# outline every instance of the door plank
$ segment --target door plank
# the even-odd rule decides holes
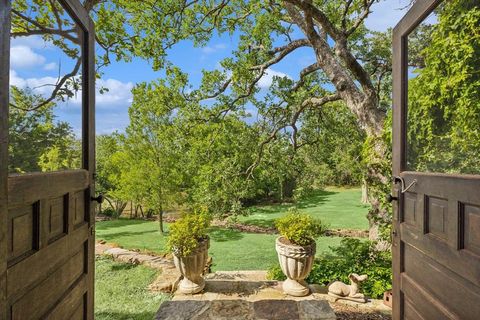
[[[74,318],[78,310],[77,310],[80,305],[84,306],[83,305],[85,295],[87,288],[87,278],[84,276],[82,276],[79,282],[75,284],[74,288],[65,296],[62,300],[46,317],[46,319],[51,320],[61,320]]]
[[[470,281],[458,276],[452,276],[452,272],[444,266],[410,246],[405,245],[405,270],[402,276],[413,282],[432,297],[438,303],[448,307],[452,314],[462,314],[464,319],[474,319],[477,314],[476,308],[471,308],[471,301],[480,301],[480,288],[471,286]],[[402,279],[402,290],[404,284]]]
[[[70,192],[82,190],[86,189],[89,185],[88,171],[84,170],[67,170],[63,171],[44,173],[34,173],[18,175],[11,175],[8,179],[8,195],[9,193],[8,206],[11,208],[19,205],[33,203],[41,199],[47,199],[60,196]]]
[[[401,280],[402,286],[402,290],[407,298],[406,297],[406,301],[410,301],[410,304],[415,307],[416,312],[420,314],[422,318],[434,320],[439,319],[449,319],[462,320],[459,316],[451,312],[446,308],[434,297],[433,297],[414,281],[406,275],[402,274]],[[467,319],[469,318],[462,318]]]
[[[9,268],[8,272],[7,291],[12,300],[16,300],[19,295],[22,295],[43,280],[46,275],[50,274],[67,260],[71,259],[71,253],[77,252],[82,244],[87,240],[88,226],[86,225],[72,232],[72,234],[57,241],[41,251],[37,252],[27,259]],[[24,276],[28,273],[28,277]]]
[[[80,250],[61,267],[41,283],[12,305],[12,320],[32,319],[30,320],[38,319],[50,309],[65,293],[65,288],[69,288],[75,281],[77,281],[84,272],[85,254],[84,250]]]
[[[467,279],[476,286],[480,286],[480,268],[479,257],[470,253],[465,250],[453,250],[447,243],[439,241],[435,238],[427,235],[423,236],[418,236],[418,231],[403,223],[400,228],[402,239],[406,245],[404,246],[410,245],[441,264],[447,267],[453,272]]]

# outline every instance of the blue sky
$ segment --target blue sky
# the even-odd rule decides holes
[[[96,114],[96,126],[98,134],[123,131],[128,124],[128,108],[132,100],[131,90],[135,84],[144,81],[150,81],[163,77],[162,72],[154,72],[149,62],[139,59],[134,59],[131,63],[115,62],[103,69],[103,78],[97,81],[97,87],[107,87],[110,91],[103,95],[97,93]],[[47,94],[49,88],[42,85],[55,83],[59,74],[63,74],[69,71],[73,65],[72,61],[51,45],[43,42],[41,38],[35,37],[13,39],[11,49],[11,84],[21,87],[29,87],[40,93]],[[231,37],[227,35],[222,37],[216,37],[204,48],[194,48],[190,42],[183,42],[169,51],[169,60],[189,74],[191,83],[195,85],[199,83],[202,69],[210,70],[217,68],[220,60],[229,56],[234,48],[237,40],[235,36]],[[314,62],[313,50],[307,48],[298,50],[273,68],[268,70],[267,74],[259,83],[260,87],[266,89],[270,86],[273,76],[288,76],[294,79],[298,78],[298,72],[304,67]],[[366,23],[369,28],[374,30],[383,31],[397,23],[405,12],[398,9],[405,6],[408,0],[386,0],[375,5]],[[78,135],[81,125],[80,96],[58,106],[55,112],[59,120],[68,121]]]

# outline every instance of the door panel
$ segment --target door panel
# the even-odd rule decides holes
[[[393,172],[395,179],[393,194],[396,198],[393,208],[393,263],[394,283],[393,314],[395,319],[477,319],[480,312],[480,219],[480,175],[458,173],[475,173],[479,171],[475,164],[477,157],[467,158],[466,148],[472,141],[456,144],[450,140],[451,134],[438,129],[434,137],[437,141],[419,139],[424,132],[418,136],[412,135],[411,122],[409,108],[425,108],[415,112],[424,112],[425,116],[431,115],[442,121],[448,120],[441,129],[452,126],[451,114],[442,114],[444,106],[433,104],[429,100],[422,105],[421,99],[409,102],[409,85],[419,84],[411,80],[423,73],[412,69],[412,63],[409,59],[409,37],[424,20],[433,25],[440,20],[443,1],[426,0],[416,2],[394,30],[393,42],[394,46],[393,135]],[[477,117],[478,106],[470,101],[471,117]],[[432,80],[427,89],[434,91],[438,89]],[[455,95],[446,106],[455,105]],[[427,58],[423,67],[429,66]],[[413,169],[427,172],[408,171]],[[418,131],[425,128],[416,126]]]
[[[8,147],[7,143],[9,110],[9,81],[10,25],[11,5],[10,0],[0,0],[0,19],[2,23],[0,33],[1,65],[0,80],[0,244],[0,319],[93,319],[94,234],[94,207],[91,202],[94,191],[94,104],[95,100],[94,37],[93,24],[78,0],[57,1],[78,26],[81,66],[81,119],[81,169],[58,171],[44,173],[8,174]]]

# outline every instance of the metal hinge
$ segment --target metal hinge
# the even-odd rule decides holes
[[[401,184],[401,189],[400,191],[402,194],[406,192],[413,186],[417,183],[417,180],[415,179],[407,186],[405,187],[406,184],[404,179],[403,178],[399,176],[395,176],[393,180],[394,180],[394,183],[400,182]]]
[[[91,225],[89,229],[90,235],[95,235],[95,226],[93,225],[92,226]]]

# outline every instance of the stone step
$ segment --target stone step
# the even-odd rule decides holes
[[[263,270],[248,270],[246,271],[219,271],[212,273],[207,274],[204,278],[208,280],[216,280],[247,281],[267,281],[267,271]]]
[[[161,304],[156,316],[155,320],[205,320],[209,319],[222,320],[251,320],[255,319],[270,320],[332,320],[336,319],[335,313],[326,300],[286,300],[265,299],[252,302],[243,300],[199,300],[167,301]]]

